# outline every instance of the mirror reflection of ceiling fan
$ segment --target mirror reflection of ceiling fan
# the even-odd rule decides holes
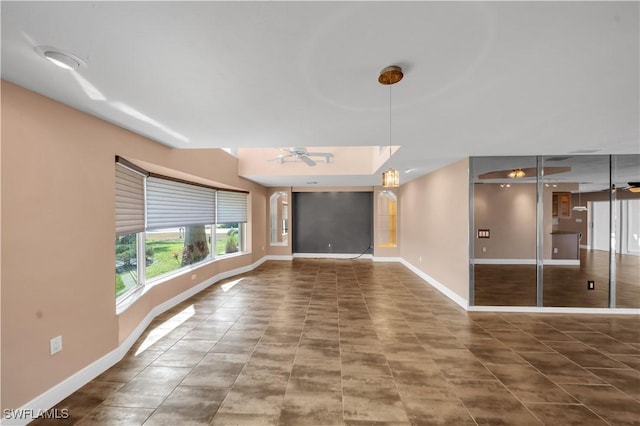
[[[311,167],[315,166],[318,163],[310,157],[322,157],[322,161],[329,163],[334,156],[332,153],[314,152],[309,152],[305,147],[291,147],[289,148],[282,148],[282,150],[288,152],[288,154],[282,154],[268,161],[278,161],[278,163],[282,164],[286,162],[303,162]]]
[[[615,189],[625,190],[634,193],[640,193],[640,182],[628,182],[628,186],[620,186]]]

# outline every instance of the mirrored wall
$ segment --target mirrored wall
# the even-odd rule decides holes
[[[477,157],[471,159],[472,234],[471,261],[471,304],[478,306],[531,306],[609,308],[640,308],[640,154],[628,155],[601,155],[506,157]]]

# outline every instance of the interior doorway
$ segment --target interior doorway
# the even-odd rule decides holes
[[[592,201],[589,210],[590,215],[589,222],[589,233],[588,237],[589,245],[592,250],[598,250],[609,251],[610,247],[610,216],[609,201]]]

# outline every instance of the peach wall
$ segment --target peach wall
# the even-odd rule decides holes
[[[469,168],[469,159],[463,159],[401,186],[400,196],[401,238],[401,257],[412,265],[440,282],[463,299],[469,300],[469,240],[468,236],[469,212],[468,190]]]
[[[237,160],[221,150],[174,150],[7,82],[2,81],[2,156],[1,160],[2,226],[2,298],[1,302],[2,364],[2,408],[17,408],[116,348],[154,306],[175,296],[217,272],[249,265],[265,255],[266,232],[264,219],[266,215],[265,188],[237,176]],[[217,183],[250,191],[250,238],[253,252],[196,268],[198,279],[194,281],[184,275],[153,288],[119,317],[115,313],[113,260],[114,256],[114,155],[120,155],[131,160],[141,160]],[[63,350],[54,356],[49,356],[49,339],[59,335],[63,336]]]

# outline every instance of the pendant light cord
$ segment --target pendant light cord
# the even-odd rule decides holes
[[[392,131],[392,115],[391,111],[392,105],[392,96],[391,89],[392,91],[392,86],[393,85],[389,84],[389,160],[391,160],[392,153],[391,151]]]

